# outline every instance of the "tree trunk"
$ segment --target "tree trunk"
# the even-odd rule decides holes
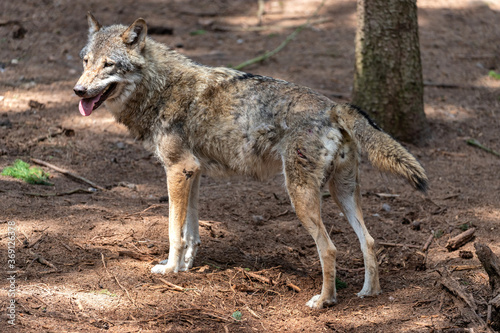
[[[424,143],[429,135],[429,129],[423,107],[423,83],[419,44],[416,0],[358,0],[357,8],[358,20],[356,39],[356,62],[353,99],[353,103],[365,110],[377,121],[382,128],[398,139],[416,144]]]

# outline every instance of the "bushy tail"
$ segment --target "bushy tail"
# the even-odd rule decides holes
[[[428,185],[428,179],[423,168],[413,155],[409,153],[406,149],[381,129],[369,118],[367,114],[355,106],[348,104],[338,104],[332,110],[332,121],[335,120],[354,138],[360,143],[362,148],[368,153],[368,157],[372,165],[383,171],[387,171],[401,176],[406,179],[416,189],[425,193]]]

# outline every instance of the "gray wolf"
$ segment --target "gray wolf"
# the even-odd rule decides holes
[[[166,171],[169,200],[169,259],[153,267],[151,272],[162,274],[191,269],[200,241],[198,226],[198,202],[201,173],[217,176],[238,174],[263,179],[277,173],[283,173],[290,200],[301,223],[315,240],[322,268],[323,282],[321,293],[306,303],[310,308],[322,308],[336,303],[335,274],[336,248],[329,237],[321,218],[321,187],[327,185],[332,196],[359,238],[365,266],[365,282],[358,296],[372,296],[381,292],[373,239],[364,224],[361,208],[358,169],[360,149],[366,150],[371,163],[380,169],[403,177],[416,189],[425,192],[428,182],[424,169],[409,152],[382,130],[359,109],[349,104],[338,104],[308,88],[268,77],[250,74],[227,68],[214,68],[198,64],[148,37],[146,21],[140,17],[130,26],[115,25],[104,27],[89,13],[88,18],[89,27],[88,42],[81,52],[84,70],[73,91],[82,98],[78,108],[83,116],[88,116],[104,102],[117,121],[126,125],[133,136],[144,143],[162,162]]]

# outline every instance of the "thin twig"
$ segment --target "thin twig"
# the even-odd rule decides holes
[[[34,252],[30,249],[29,248],[29,253],[35,258],[33,259],[39,262],[56,270],[57,272],[58,270],[58,268],[44,258],[40,255]]]
[[[29,196],[44,197],[48,197],[61,196],[70,195],[78,193],[85,193],[92,194],[96,192],[88,189],[77,188],[77,189],[72,190],[63,192],[47,193],[22,193],[25,195]]]
[[[434,238],[434,234],[431,234],[428,238],[426,242],[422,248],[422,250],[423,252],[427,252]]]
[[[420,249],[421,247],[417,245],[407,244],[394,243],[384,242],[378,242],[379,245],[393,247],[403,247],[412,248],[416,248]]]
[[[71,252],[73,252],[73,251],[70,246],[64,243],[60,240],[59,239],[59,243],[63,246],[68,250]]]
[[[182,291],[183,293],[187,289],[180,286],[174,284],[162,278],[158,278],[161,282],[168,286],[169,288],[174,290],[177,291]]]
[[[101,253],[101,257],[103,265],[108,275],[108,276],[113,277],[116,282],[122,290],[124,290],[127,296],[134,306],[137,307],[137,305],[133,299],[131,297],[128,291],[119,281],[116,276],[110,273],[106,265],[105,260],[103,253]]]
[[[36,164],[42,165],[48,167],[65,175],[69,177],[80,181],[86,183],[95,188],[105,191],[106,189],[83,177],[71,172],[44,161],[39,159],[31,158],[32,162]]]
[[[272,279],[265,277],[255,273],[247,271],[245,269],[238,267],[234,268],[244,273],[247,277],[252,278],[259,281],[270,285],[274,285],[274,283],[272,280]]]
[[[177,309],[173,311],[170,311],[155,317],[148,319],[136,321],[137,322],[148,322],[157,320],[165,318],[170,315],[175,314],[183,316],[188,316],[193,317],[192,313],[195,312],[199,312],[202,314],[206,315],[215,319],[219,321],[226,322],[230,321],[230,320],[223,317],[224,315],[216,312],[212,310],[208,310],[200,308],[188,308],[184,309]],[[189,312],[186,315],[185,312]],[[210,319],[212,318],[207,318]]]
[[[296,292],[298,293],[301,292],[301,288],[300,288],[294,284],[290,282],[288,282],[287,281],[286,286],[290,288]]]

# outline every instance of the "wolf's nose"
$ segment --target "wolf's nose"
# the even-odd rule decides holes
[[[87,92],[87,88],[86,88],[83,86],[78,84],[76,85],[75,85],[74,89],[73,89],[76,95],[80,97],[83,97]]]

